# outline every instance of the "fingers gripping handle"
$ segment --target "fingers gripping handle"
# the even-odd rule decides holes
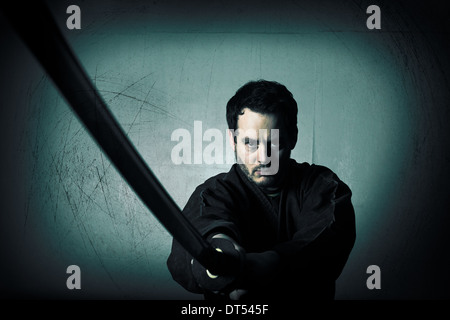
[[[205,290],[213,292],[224,292],[233,290],[233,285],[238,282],[243,270],[245,254],[237,250],[232,242],[224,239],[212,239],[211,242],[212,246],[212,250],[209,255],[212,263],[208,264],[214,268],[206,268],[196,260],[191,260],[192,273],[198,285]]]

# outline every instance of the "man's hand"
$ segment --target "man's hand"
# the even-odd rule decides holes
[[[274,251],[267,251],[260,253],[248,253],[245,255],[245,259],[243,281],[243,286],[250,288],[255,288],[263,286],[267,284],[273,277],[279,269],[280,265],[280,258],[278,254]]]
[[[233,245],[234,247],[238,252],[245,253],[245,250],[234,240],[230,237],[225,234],[220,233],[213,235],[212,239],[224,239],[230,241]]]
[[[244,299],[249,290],[257,290],[264,287],[274,280],[276,275],[279,271],[280,267],[280,259],[278,254],[274,251],[267,251],[260,253],[249,253],[245,255],[245,260],[244,264],[243,275],[238,285],[239,289],[234,290],[229,294],[230,300],[237,300]]]
[[[191,261],[192,273],[197,284],[205,290],[212,292],[228,292],[232,290],[233,286],[241,275],[243,272],[231,272],[227,274],[223,274],[217,275],[212,273],[203,266],[196,260],[192,259]],[[216,248],[217,251],[230,256],[240,262],[242,270],[244,258],[244,250],[231,238],[224,234],[216,234],[211,239],[212,246]]]
[[[240,274],[231,274],[216,275],[212,273],[195,260],[191,261],[193,275],[198,285],[205,290],[212,292],[230,293],[229,295],[231,299],[238,299],[244,296],[247,290],[257,289],[263,287],[273,280],[280,267],[280,259],[278,254],[274,251],[267,251],[260,253],[245,253],[245,250],[231,238],[224,234],[216,234],[211,239],[211,243],[216,250],[240,260],[242,265]]]

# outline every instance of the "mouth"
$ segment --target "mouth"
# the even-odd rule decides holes
[[[263,168],[261,167],[259,167],[253,170],[253,175],[258,176],[266,176],[262,174],[262,172]]]

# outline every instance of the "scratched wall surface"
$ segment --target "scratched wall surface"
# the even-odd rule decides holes
[[[448,135],[449,103],[448,27],[439,24],[439,9],[405,2],[395,5],[382,2],[382,30],[367,30],[365,10],[370,3],[350,1],[287,2],[199,2],[189,5],[177,2],[141,1],[119,3],[114,1],[79,2],[82,12],[82,30],[65,29],[67,1],[50,2],[50,6],[64,34],[108,105],[145,160],[180,207],[184,206],[195,187],[213,174],[229,170],[230,164],[173,164],[170,153],[176,144],[170,137],[174,130],[185,127],[193,136],[194,121],[202,120],[202,129],[217,128],[223,133],[223,147],[227,148],[226,136],[225,105],[237,89],[247,81],[262,78],[281,82],[291,90],[299,105],[299,142],[291,156],[298,161],[326,165],[336,172],[352,189],[357,221],[357,242],[337,286],[337,299],[395,299],[448,297],[450,257],[443,244],[450,240],[445,228],[448,218],[449,139]],[[140,201],[92,140],[47,76],[4,21],[0,19],[3,41],[9,44],[2,54],[2,214],[2,295],[78,298],[197,299],[173,281],[166,267],[166,260],[170,251],[171,237]],[[71,291],[66,288],[66,267],[74,263],[81,268],[82,290]],[[382,290],[368,290],[366,268],[373,263],[381,267]]]

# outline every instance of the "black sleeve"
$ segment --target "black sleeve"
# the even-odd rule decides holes
[[[192,274],[191,263],[192,258],[174,238],[172,244],[172,249],[167,261],[167,265],[173,279],[183,287],[187,290],[194,293],[203,293],[203,291],[196,283]]]
[[[203,185],[198,187],[193,193],[183,211],[184,213],[205,239],[209,240],[214,234],[223,233],[239,242],[240,238],[239,230],[237,226],[238,222],[233,214],[233,207],[232,196],[226,188],[220,182],[215,181],[214,185]],[[172,245],[172,249],[167,261],[168,268],[174,280],[190,292],[199,293],[204,293],[202,289],[198,286],[193,277],[191,264],[192,256],[184,250],[184,248],[174,239]]]
[[[330,171],[325,171],[311,178],[301,196],[303,204],[300,214],[304,219],[301,224],[308,227],[298,230],[290,240],[276,245],[273,249],[280,255],[283,266],[289,274],[302,274],[306,276],[316,276],[322,279],[335,280],[339,277],[353,247],[356,238],[355,219],[355,214],[351,199],[352,193],[348,186]]]

